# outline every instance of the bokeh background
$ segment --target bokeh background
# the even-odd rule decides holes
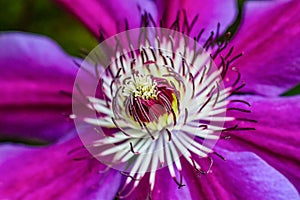
[[[23,31],[41,34],[49,37],[55,40],[70,54],[76,56],[80,56],[80,50],[83,49],[90,50],[97,45],[97,41],[77,19],[66,12],[60,7],[49,0],[0,0],[0,31],[9,31],[14,30]]]

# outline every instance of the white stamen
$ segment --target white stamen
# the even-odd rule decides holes
[[[112,163],[123,163],[129,175],[125,182],[124,188],[134,180],[133,188],[139,184],[139,179],[143,177],[146,172],[150,171],[150,190],[154,188],[156,172],[160,167],[166,165],[171,176],[176,180],[176,174],[182,170],[181,155],[196,169],[200,169],[199,164],[194,160],[192,155],[196,154],[200,157],[206,158],[213,150],[204,144],[200,144],[197,140],[209,139],[215,141],[220,138],[218,131],[222,130],[222,123],[234,120],[234,118],[225,116],[227,105],[230,101],[224,100],[230,95],[231,88],[223,88],[220,74],[222,70],[216,68],[211,61],[210,52],[205,52],[198,54],[192,49],[187,49],[184,39],[177,41],[170,35],[162,38],[156,37],[153,48],[147,41],[137,50],[133,51],[133,45],[129,48],[132,52],[123,54],[126,50],[120,50],[112,60],[110,69],[112,74],[103,76],[103,91],[108,101],[89,96],[87,107],[101,114],[100,118],[85,117],[84,121],[93,125],[109,128],[120,128],[112,137],[105,137],[93,143],[94,147],[103,147],[102,151],[96,156],[112,156]],[[190,64],[196,56],[193,65]]]

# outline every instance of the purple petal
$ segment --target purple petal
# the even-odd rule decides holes
[[[200,31],[204,28],[207,36],[209,36],[212,31],[216,31],[219,22],[221,26],[220,32],[224,32],[231,22],[232,23],[237,13],[236,0],[229,0],[225,1],[221,0],[201,0],[200,2],[196,0],[186,1],[174,0],[176,1],[170,0],[166,0],[164,1],[157,1],[159,12],[160,18],[164,18],[164,22],[167,28],[175,21],[178,11],[186,11],[188,21],[190,26],[195,17],[198,15],[198,20],[195,24],[193,29],[190,34],[191,37],[197,36]],[[184,22],[182,20],[181,24]]]
[[[208,34],[216,29],[219,22],[221,23],[221,31],[225,30],[229,24],[233,21],[236,14],[236,9],[235,0],[224,1],[220,0],[212,0],[214,1],[205,0],[200,3],[197,1],[151,1],[147,0],[147,1],[136,0],[124,3],[123,1],[118,0],[113,2],[92,0],[85,1],[81,0],[55,0],[70,11],[76,16],[91,30],[94,35],[99,36],[99,30],[104,32],[106,36],[111,36],[125,30],[125,19],[127,19],[130,28],[135,28],[140,27],[141,21],[141,16],[145,11],[151,15],[158,27],[160,24],[160,19],[164,19],[162,21],[164,27],[170,27],[175,20],[178,12],[185,10],[189,24],[191,24],[195,16],[199,15],[198,20],[191,34],[193,36],[197,36],[201,29],[205,28]],[[183,20],[179,23],[182,24]]]
[[[194,199],[212,199],[237,200],[241,199],[250,200],[254,199],[271,200],[299,199],[299,195],[293,185],[281,174],[253,153],[245,152],[229,152],[223,150],[221,153],[228,159],[224,161],[219,158],[214,158],[214,164],[209,174],[200,176],[195,175],[193,168],[185,166],[184,175],[187,181],[187,184]]]
[[[247,3],[246,11],[247,15],[245,17],[244,22],[241,28],[233,42],[237,53],[244,52],[244,56],[235,62],[235,66],[239,67],[242,77],[246,82],[246,87],[241,91],[246,92],[260,94],[266,96],[276,96],[281,94],[293,87],[300,82],[300,38],[299,40],[300,28],[299,23],[300,19],[300,15],[299,11],[300,7],[300,1],[290,1],[287,3],[279,3],[269,2],[266,6],[259,1],[255,4],[252,2]],[[263,4],[266,12],[259,12],[263,9],[257,8],[257,7]]]
[[[152,195],[153,199],[158,199],[156,200],[165,199],[171,199],[178,200],[185,199],[187,200],[192,198],[189,188],[186,186],[184,186],[179,189],[178,190],[178,185],[175,183],[170,174],[168,169],[166,168],[165,168],[158,171],[157,172],[156,176],[155,185]],[[184,184],[190,180],[183,178],[183,182]],[[178,173],[178,180],[180,180],[179,175]]]
[[[0,36],[0,75],[1,93],[0,104],[1,108],[0,115],[0,138],[34,139],[52,141],[60,137],[73,127],[73,122],[67,118],[71,111],[71,98],[61,93],[63,91],[72,94],[73,83],[77,69],[71,58],[66,55],[58,45],[53,41],[45,37],[23,33],[2,33]]]
[[[185,200],[191,199],[191,195],[188,187],[183,187],[179,189],[178,190],[178,186],[175,182],[171,176],[169,171],[167,167],[156,171],[155,185],[153,191],[151,191],[149,183],[149,173],[145,175],[133,192],[127,197],[124,199],[155,199],[153,200],[168,199],[176,200],[187,199]],[[131,190],[127,189],[129,190],[124,191],[124,194],[128,193]],[[180,180],[180,177],[178,172],[178,180]],[[183,177],[183,182],[185,183],[186,181]]]
[[[4,164],[0,166],[0,196],[4,199],[43,199],[47,200],[58,199],[72,199],[76,200],[87,199],[113,199],[115,196],[120,184],[121,176],[119,172],[111,170],[105,173],[99,173],[100,170],[104,170],[106,166],[103,165],[94,159],[91,159],[91,155],[86,152],[85,148],[74,150],[76,148],[82,146],[81,142],[76,138],[65,143],[41,148],[27,147],[27,150],[22,146],[13,146],[13,156],[6,158],[5,160],[1,157]],[[0,155],[2,156],[10,152],[11,147],[3,145],[0,148]],[[82,158],[77,161],[76,158]],[[71,153],[69,152],[75,150]]]
[[[56,1],[70,11],[81,20],[94,35],[99,36],[99,31],[103,32],[107,37],[119,33],[117,32],[125,31],[125,18],[128,22],[129,28],[136,28],[140,26],[141,20],[141,14],[144,9],[153,16],[155,20],[157,15],[156,7],[155,3],[149,0],[144,1],[140,0],[126,1],[116,0],[113,2],[102,0],[54,0]]]
[[[252,104],[251,108],[252,114],[243,114],[237,111],[232,111],[228,113],[230,116],[234,116],[238,118],[248,118],[257,120],[259,123],[244,122],[240,122],[239,127],[252,127],[256,129],[255,131],[235,131],[231,133],[232,139],[228,141],[219,141],[219,145],[224,146],[232,150],[253,151],[265,160],[288,178],[300,192],[300,173],[299,175],[300,167],[300,151],[299,147],[300,141],[300,96],[287,97],[283,98],[266,98],[251,96],[240,97],[237,99],[243,99]],[[245,109],[247,108],[235,102],[235,106]]]
[[[120,199],[128,200],[135,199],[151,199],[152,195],[151,197],[149,182],[149,174],[146,174],[139,182],[139,183],[136,188],[134,188],[130,187],[130,185],[125,188],[125,190],[120,193]],[[123,175],[123,180],[124,180],[128,177],[124,176]],[[121,186],[120,190],[122,188]],[[133,191],[131,190],[134,189]]]

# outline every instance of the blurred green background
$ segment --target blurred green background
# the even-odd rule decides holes
[[[14,31],[12,30],[31,32],[48,36],[56,41],[64,48],[66,52],[75,56],[79,56],[81,48],[89,50],[93,49],[97,44],[96,38],[92,36],[84,26],[74,17],[69,14],[65,10],[49,0],[0,0],[0,31]]]

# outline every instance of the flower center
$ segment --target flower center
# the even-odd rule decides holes
[[[124,96],[127,96],[126,102],[127,102],[126,106],[130,114],[136,122],[141,123],[145,123],[154,122],[158,123],[161,117],[166,117],[171,114],[173,116],[174,124],[176,124],[176,116],[175,111],[178,110],[177,103],[177,99],[173,88],[169,85],[168,81],[164,80],[160,78],[155,78],[149,75],[134,74],[131,79],[127,80],[123,88],[123,92]]]
[[[150,76],[146,76],[139,74],[134,74],[133,76],[133,80],[130,80],[127,82],[125,87],[129,89],[127,90],[131,90],[132,88],[132,94],[134,98],[141,98],[145,100],[153,99],[157,99],[157,91],[156,87],[157,83],[156,82],[152,80]]]
[[[243,103],[250,106],[242,100],[227,100],[231,94],[243,86],[237,86],[240,82],[240,75],[238,71],[237,80],[231,80],[234,85],[226,87],[223,83],[226,73],[230,68],[232,62],[237,59],[240,55],[232,57],[232,47],[226,55],[219,55],[227,45],[227,42],[218,42],[218,38],[214,38],[214,33],[201,47],[197,43],[202,33],[196,38],[189,38],[173,30],[149,28],[138,30],[130,30],[106,41],[82,64],[81,77],[75,85],[79,85],[76,99],[82,99],[82,95],[89,100],[84,102],[88,109],[82,109],[81,104],[74,108],[79,122],[83,121],[96,127],[94,135],[85,135],[94,132],[90,130],[83,133],[87,145],[95,157],[109,166],[123,171],[128,176],[119,193],[123,193],[133,182],[133,190],[148,171],[149,173],[149,182],[152,191],[155,183],[156,171],[160,168],[166,166],[179,188],[183,186],[182,171],[182,158],[194,168],[196,173],[205,174],[209,173],[212,161],[208,155],[215,153],[212,148],[222,133],[231,130],[249,130],[251,129],[236,126],[228,128],[223,127],[224,123],[235,120],[235,118],[226,115],[226,110],[246,111],[235,107],[226,108],[231,103]],[[210,165],[207,170],[198,163],[199,158],[208,158]],[[91,90],[90,79],[86,79],[87,74],[96,77]],[[98,69],[103,63],[108,67],[104,70]],[[99,95],[95,96],[95,90],[99,88]],[[94,70],[84,68],[94,66]]]

